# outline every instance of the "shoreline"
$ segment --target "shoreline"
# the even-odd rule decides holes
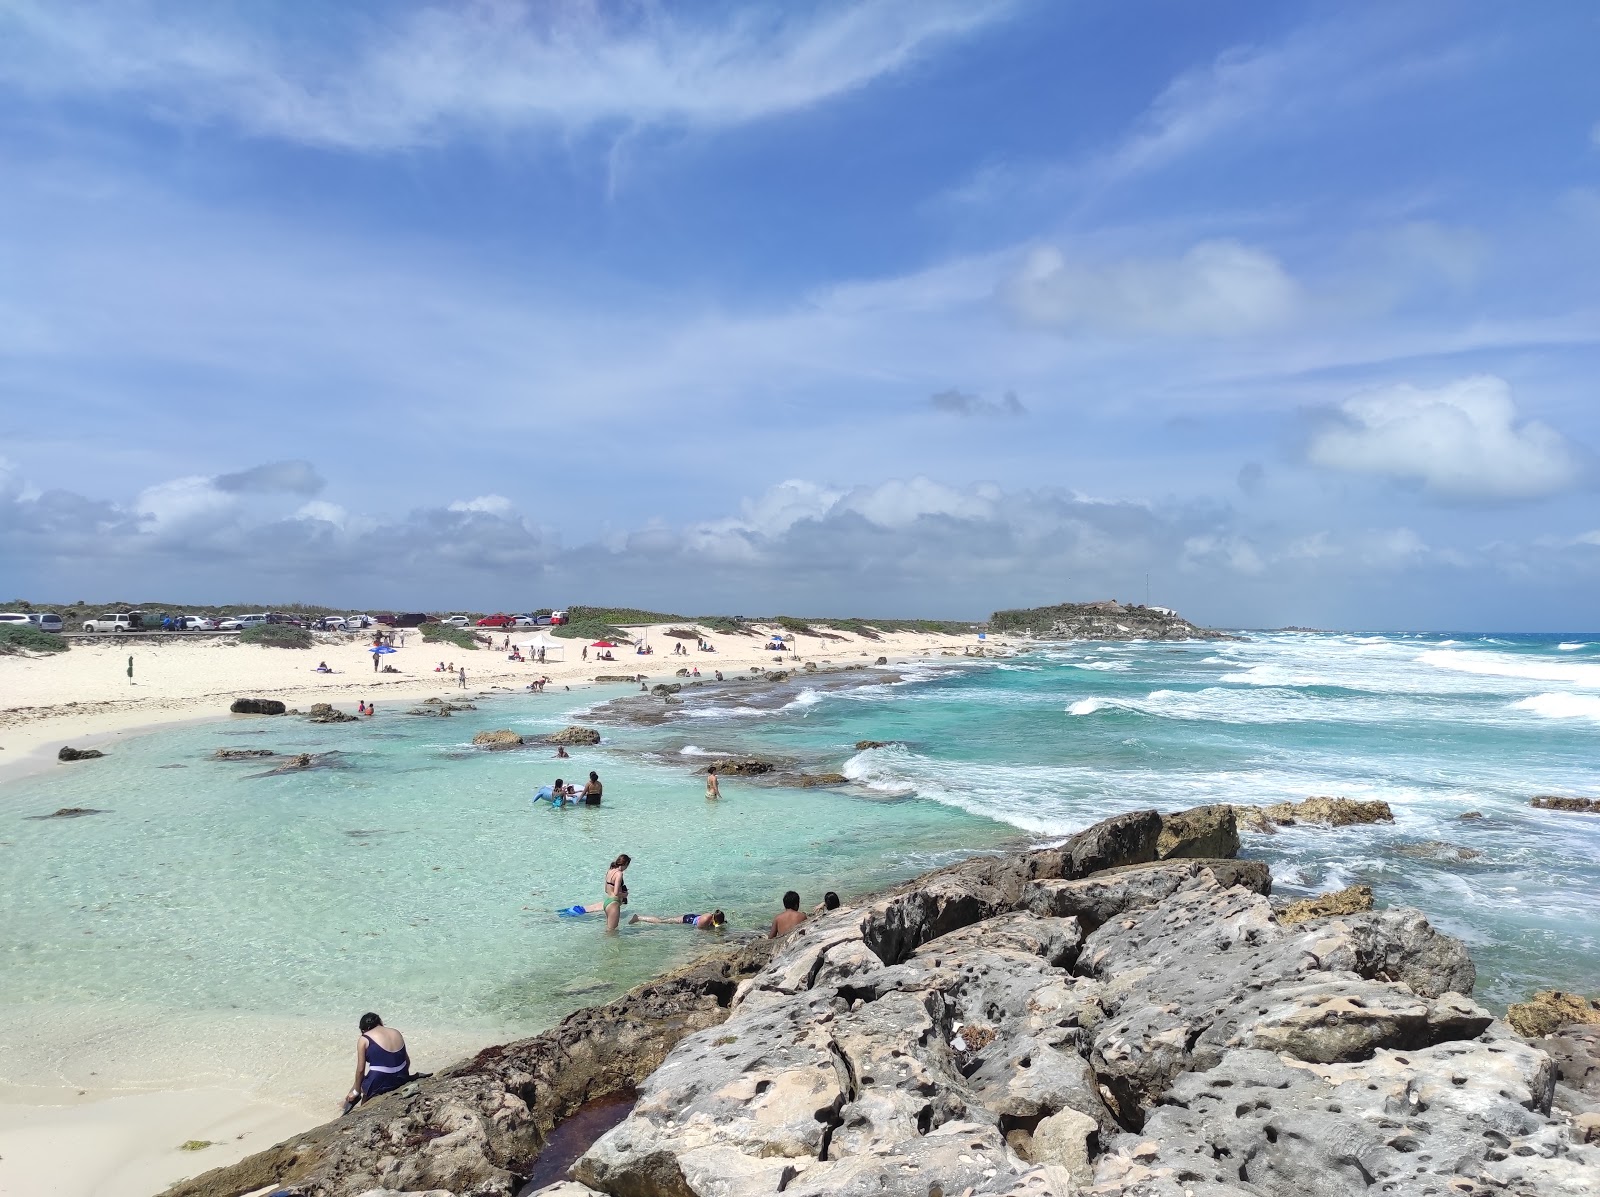
[[[9,784],[49,773],[61,745],[91,749],[178,728],[235,721],[255,726],[272,716],[232,715],[226,708],[237,697],[277,698],[302,709],[321,701],[352,710],[349,697],[369,698],[392,715],[433,695],[472,701],[523,695],[529,677],[550,676],[545,696],[567,708],[584,705],[609,684],[594,681],[595,674],[641,672],[648,684],[702,681],[712,690],[716,668],[728,674],[725,690],[753,695],[777,685],[763,675],[782,668],[793,684],[822,679],[885,657],[896,663],[959,659],[965,638],[917,634],[842,645],[832,641],[778,663],[758,639],[727,647],[709,659],[672,656],[660,637],[652,657],[618,653],[618,660],[550,662],[543,667],[507,662],[501,650],[455,655],[469,670],[465,692],[445,674],[372,675],[349,667],[370,662],[360,642],[303,651],[180,642],[152,649],[110,643],[79,647],[53,658],[0,658],[0,681],[14,680],[7,693],[54,699],[0,712],[0,796]],[[327,1103],[266,1093],[202,1071],[170,1083],[130,1074],[126,1083],[84,1088],[59,1071],[0,1083],[0,1190],[80,1197],[142,1197],[182,1178],[221,1166],[333,1118]],[[101,675],[75,693],[67,683],[45,676],[53,668],[86,676],[91,665]],[[130,647],[138,661],[137,690],[127,695],[120,668]],[[414,642],[395,659],[420,663],[437,653]],[[306,672],[321,658],[342,672],[332,677]],[[492,1040],[480,1037],[449,1055],[467,1057]],[[699,665],[702,679],[678,678],[675,669]],[[180,1150],[188,1140],[210,1140],[201,1151]]]

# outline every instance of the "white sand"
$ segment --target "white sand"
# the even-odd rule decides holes
[[[467,668],[467,694],[504,687],[519,691],[540,675],[551,679],[547,692],[593,683],[595,676],[644,674],[649,682],[673,680],[676,669],[699,667],[703,679],[749,673],[749,666],[795,669],[812,660],[821,668],[961,655],[977,639],[901,632],[874,641],[850,635],[838,640],[802,638],[797,656],[766,651],[768,626],[759,637],[713,635],[717,653],[698,652],[689,640],[687,656],[672,656],[673,640],[662,625],[648,629],[654,655],[638,657],[631,648],[615,648],[613,662],[582,659],[583,642],[560,640],[567,660],[539,665],[511,662],[499,647],[508,632],[496,631],[494,652],[427,644],[412,630],[400,651],[382,658],[401,673],[373,674],[369,635],[326,638],[310,651],[239,645],[230,638],[205,637],[75,643],[69,652],[32,657],[0,657],[0,779],[32,770],[75,767],[54,759],[60,746],[94,747],[164,725],[201,719],[260,718],[226,713],[235,697],[274,697],[302,710],[324,700],[353,713],[358,699],[372,701],[383,713],[433,695],[461,694],[457,679],[432,671],[440,660]],[[31,1077],[12,1073],[0,1088],[0,1197],[146,1197],[178,1179],[229,1163],[334,1116],[331,1100],[269,1100],[261,1094],[217,1087],[205,1074],[115,1077],[96,1071],[98,1090],[63,1087],[64,1072],[52,1066]],[[328,1059],[330,1094],[349,1084],[335,1052]],[[513,645],[548,639],[548,632],[511,630]],[[214,1144],[196,1152],[180,1150],[191,1139]],[[329,676],[313,672],[320,660],[338,672]],[[128,656],[134,657],[134,679],[125,675]]]

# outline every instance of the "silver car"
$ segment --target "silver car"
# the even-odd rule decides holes
[[[28,616],[29,621],[41,631],[58,634],[63,632],[63,619],[56,613],[33,613]]]

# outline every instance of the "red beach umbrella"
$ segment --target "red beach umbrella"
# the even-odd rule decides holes
[[[591,647],[604,648],[610,648],[617,647],[616,643],[604,640],[592,642]]]

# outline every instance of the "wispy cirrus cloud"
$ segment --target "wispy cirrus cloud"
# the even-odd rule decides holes
[[[257,136],[359,151],[387,151],[435,144],[451,136],[545,129],[579,131],[596,126],[728,126],[802,109],[863,87],[1006,15],[1011,1],[900,0],[736,8],[720,22],[645,2],[601,6],[574,0],[429,5],[404,9],[381,20],[330,8],[315,29],[327,41],[313,44],[269,22],[251,27],[219,6],[141,4],[63,5],[17,0],[0,13],[0,83],[38,95],[131,98],[156,119],[184,123],[225,122]]]

